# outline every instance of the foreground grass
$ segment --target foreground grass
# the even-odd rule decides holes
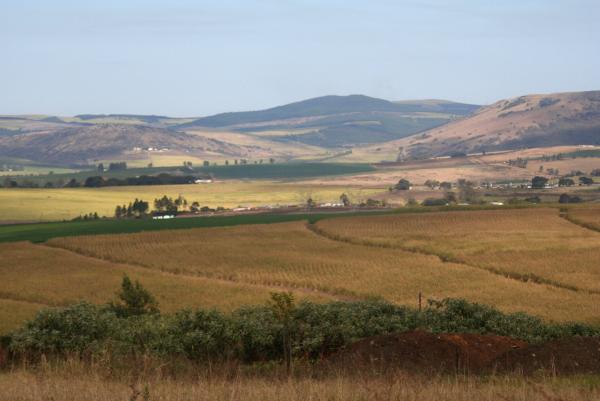
[[[516,401],[589,401],[600,399],[600,379],[596,377],[580,377],[564,378],[542,377],[527,379],[515,375],[484,378],[469,376],[422,376],[391,372],[384,377],[372,375],[367,372],[358,372],[354,375],[333,374],[318,378],[305,374],[298,374],[288,379],[275,373],[259,374],[249,374],[233,368],[228,372],[214,372],[208,367],[184,378],[165,377],[157,373],[146,374],[142,371],[117,378],[107,376],[103,369],[89,369],[75,363],[65,367],[43,367],[33,370],[18,369],[10,372],[0,373],[0,401],[22,401],[53,400],[70,401],[147,400],[177,401],[181,400],[240,401],[259,401],[268,400],[291,401],[309,400],[320,401],[377,401],[381,400],[442,401],[470,400],[485,401],[509,400]]]

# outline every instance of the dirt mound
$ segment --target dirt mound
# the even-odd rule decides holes
[[[499,356],[512,350],[527,347],[525,342],[501,336],[469,334],[435,334],[419,331],[377,336],[362,340],[347,347],[331,357],[328,361],[329,365],[337,368],[359,370],[369,369],[382,371],[399,370],[425,372],[465,372],[478,373],[487,368]]]
[[[566,339],[553,341],[538,345],[532,345],[523,349],[516,349],[498,357],[492,364],[497,370],[510,372],[519,371],[529,375],[537,371],[544,370],[558,374],[571,374],[600,373],[600,338],[594,337],[575,337]]]
[[[6,349],[0,344],[0,368],[2,368],[7,364],[8,358],[8,350]]]

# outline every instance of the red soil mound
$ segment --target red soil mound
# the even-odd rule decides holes
[[[600,373],[600,338],[594,337],[575,337],[566,339],[553,341],[538,345],[532,345],[526,348],[512,351],[500,356],[491,364],[499,371],[519,371],[526,374],[530,374],[536,371],[543,370],[558,374],[571,374]]]
[[[525,342],[506,337],[490,335],[462,334],[435,334],[419,331],[378,336],[362,340],[347,347],[327,360],[332,366],[343,369],[347,368],[363,370],[370,369],[384,371],[399,370],[426,372],[467,372],[478,373],[485,369],[499,356],[509,351],[528,346]]]
[[[7,362],[8,356],[8,351],[1,346],[3,345],[0,345],[0,368],[4,367]]]

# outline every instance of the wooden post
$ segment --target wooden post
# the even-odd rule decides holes
[[[422,309],[422,292],[419,292],[418,297],[418,309],[420,313]]]

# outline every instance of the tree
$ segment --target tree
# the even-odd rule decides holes
[[[85,188],[86,187],[99,187],[103,186],[104,182],[104,181],[103,177],[99,176],[97,176],[87,177],[84,183]]]
[[[65,187],[72,188],[79,187],[80,185],[75,178],[71,178],[67,184],[65,184]]]
[[[161,198],[158,198],[154,200],[154,206],[157,211],[161,212],[165,212],[174,214],[178,211],[178,207],[173,199],[165,195]]]
[[[274,158],[270,158],[269,161],[270,164],[274,164],[275,163],[275,159]]]
[[[582,202],[582,199],[580,197],[576,196],[572,196],[568,194],[564,193],[560,195],[559,199],[559,203],[563,204],[566,203],[578,203]]]
[[[120,205],[117,205],[115,209],[115,218],[119,219],[120,217],[121,219],[123,212],[122,214],[122,209]]]
[[[188,203],[187,204],[187,200],[181,195],[180,195],[174,200],[174,204],[179,208],[186,208]]]
[[[476,201],[476,194],[473,182],[464,179],[460,179],[457,181],[458,193],[458,197],[461,202],[472,202]]]
[[[532,180],[532,188],[541,189],[539,188],[544,188],[548,181],[548,179],[544,177],[540,176],[534,176]]]
[[[580,185],[591,185],[595,182],[594,181],[593,179],[588,177],[582,177],[584,176],[580,177],[579,178]]]
[[[340,194],[340,200],[345,207],[347,207],[351,206],[351,203],[349,198],[344,192],[341,196]]]
[[[141,200],[139,200],[136,198],[133,203],[132,208],[133,212],[139,217],[143,216],[148,212],[149,208],[149,203],[145,201]]]
[[[203,165],[204,167],[208,167],[210,166],[210,162],[206,160],[204,162],[203,160]]]
[[[449,203],[456,203],[457,201],[456,195],[454,192],[448,191],[445,194],[444,199]]]
[[[199,211],[200,207],[200,206],[199,202],[195,201],[191,204],[190,210],[191,212],[196,213]]]
[[[294,295],[290,292],[283,292],[281,293],[271,293],[271,298],[268,304],[278,322],[282,325],[282,341],[284,358],[288,375],[291,373],[292,351],[292,326],[295,309]]]
[[[571,186],[575,185],[575,182],[570,178],[563,177],[559,179],[558,185],[561,186]]]
[[[408,180],[404,179],[400,179],[396,185],[393,187],[397,190],[410,190],[411,186],[410,182]]]
[[[122,171],[127,169],[127,163],[125,162],[112,162],[114,163],[109,163],[108,171]]]
[[[109,303],[109,309],[113,311],[118,317],[127,317],[153,313],[159,313],[157,300],[136,280],[134,284],[127,275],[124,275],[121,286],[121,290],[117,293],[118,301]]]
[[[434,189],[440,186],[440,182],[436,180],[428,180],[423,184],[426,186],[430,188],[430,189]]]
[[[104,171],[104,167],[103,163],[99,163],[97,167],[97,171],[101,173],[105,172]]]
[[[313,197],[309,197],[306,202],[306,205],[308,209],[309,209],[313,208],[317,206],[315,201],[311,198]]]
[[[439,185],[440,188],[446,190],[450,190],[452,188],[452,184],[450,182],[444,181],[445,182],[441,182]]]
[[[13,188],[18,187],[18,185],[17,181],[12,180],[11,177],[7,176],[4,180],[4,185],[3,183],[4,188]]]

